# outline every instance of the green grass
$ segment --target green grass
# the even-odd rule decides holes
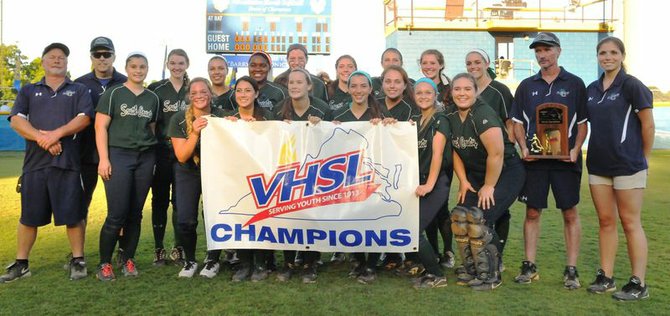
[[[667,180],[670,176],[670,151],[654,151],[652,159],[643,217],[650,248],[647,280],[652,298],[639,303],[617,303],[607,295],[592,295],[583,290],[569,291],[562,289],[562,273],[565,262],[562,223],[559,211],[548,209],[542,219],[542,233],[537,261],[542,279],[528,286],[513,283],[523,252],[522,236],[523,204],[516,203],[512,209],[513,216],[509,242],[505,252],[506,270],[502,287],[490,293],[480,293],[455,285],[454,271],[448,270],[449,287],[422,291],[413,290],[407,280],[382,272],[374,285],[364,286],[346,277],[346,267],[326,267],[319,273],[318,284],[305,286],[295,279],[284,285],[273,280],[258,283],[232,284],[229,280],[231,272],[226,270],[213,280],[206,280],[198,277],[190,280],[177,280],[178,267],[151,267],[153,243],[149,207],[145,207],[145,220],[137,258],[140,277],[133,279],[120,278],[110,283],[102,283],[91,276],[81,281],[69,281],[62,267],[68,248],[63,227],[48,226],[40,229],[31,257],[32,277],[12,283],[0,285],[0,314],[281,314],[350,314],[361,315],[461,313],[466,315],[483,313],[500,314],[559,314],[564,315],[609,314],[666,314],[670,301],[670,273],[663,266],[670,263],[670,233],[666,224],[669,205]],[[11,263],[15,257],[16,227],[20,211],[19,195],[14,190],[21,167],[22,153],[0,153],[0,259],[0,263]],[[598,266],[597,221],[585,176],[582,183],[582,200],[579,206],[583,228],[579,266],[583,286],[590,283]],[[97,263],[99,231],[105,216],[104,191],[100,182],[91,209],[86,247],[90,271]],[[625,249],[625,239],[620,232],[620,243],[615,272],[619,286],[624,285],[631,272]],[[204,256],[204,241],[200,238],[199,260]],[[171,232],[168,232],[166,244],[171,244]]]

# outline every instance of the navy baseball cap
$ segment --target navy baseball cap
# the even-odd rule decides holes
[[[100,36],[92,40],[90,47],[90,52],[93,52],[98,49],[104,49],[109,50],[113,52],[114,51],[114,47],[113,43],[110,38]]]
[[[550,46],[560,47],[560,41],[559,39],[554,33],[550,32],[539,32],[529,47],[530,49],[534,48],[539,45]]]
[[[48,52],[54,49],[58,49],[62,50],[66,57],[69,56],[70,52],[69,48],[65,45],[61,43],[59,43],[55,42],[57,43],[52,43],[45,47],[43,51],[42,56],[46,55]]]

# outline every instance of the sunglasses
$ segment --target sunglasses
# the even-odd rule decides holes
[[[92,55],[94,58],[99,59],[100,57],[104,57],[106,59],[110,58],[114,55],[113,54],[112,52],[96,52],[92,53]]]

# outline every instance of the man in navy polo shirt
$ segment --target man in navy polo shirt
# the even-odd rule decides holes
[[[45,48],[42,55],[42,64],[45,74],[41,81],[25,86],[20,90],[9,118],[11,127],[20,135],[26,139],[26,151],[23,168],[21,192],[21,215],[18,227],[16,261],[8,267],[5,275],[0,276],[0,283],[10,282],[31,275],[28,260],[30,251],[36,239],[38,227],[49,224],[53,215],[55,225],[66,225],[73,257],[70,263],[70,280],[85,278],[87,274],[84,258],[84,230],[81,222],[84,220],[83,193],[80,177],[80,153],[78,133],[90,124],[93,111],[91,98],[86,87],[72,81],[66,77],[69,49],[62,43],[52,43]]]
[[[534,50],[537,62],[540,67],[540,72],[522,81],[516,91],[512,109],[512,118],[514,122],[514,134],[521,148],[527,173],[525,185],[519,197],[520,201],[526,203],[526,212],[524,228],[525,259],[522,263],[520,274],[515,278],[516,283],[527,284],[539,278],[535,263],[537,246],[540,232],[540,217],[542,209],[547,207],[547,199],[550,186],[555,198],[557,208],[562,210],[566,248],[566,266],[564,272],[564,288],[569,289],[576,289],[580,287],[576,265],[579,249],[581,226],[576,206],[579,200],[582,164],[581,147],[587,134],[586,90],[582,80],[558,65],[558,59],[561,53],[560,41],[555,34],[548,32],[540,32],[529,47]],[[568,134],[570,153],[570,158],[565,160],[539,159],[529,159],[529,148],[536,131],[536,107],[547,102],[565,104],[568,108]]]
[[[83,84],[88,88],[94,107],[107,88],[123,83],[127,80],[126,76],[116,71],[113,65],[115,58],[115,52],[113,43],[109,38],[100,36],[92,40],[90,47],[90,57],[93,70],[89,73],[77,78],[75,82]],[[85,214],[87,214],[98,179],[97,169],[99,160],[96,147],[94,126],[93,122],[79,134],[81,138],[81,172],[84,189],[85,207]]]

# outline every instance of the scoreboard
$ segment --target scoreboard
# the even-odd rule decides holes
[[[331,51],[331,36],[330,29],[332,0],[207,0],[207,14],[206,49],[207,53],[221,53],[246,54],[261,50],[271,54],[285,54],[288,46],[294,43],[299,43],[305,46],[309,54],[316,55],[329,55]]]

